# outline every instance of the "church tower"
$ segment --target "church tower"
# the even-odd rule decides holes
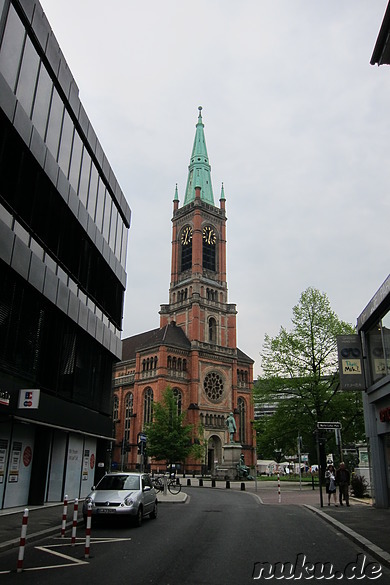
[[[171,280],[169,294],[169,304],[161,306],[160,317],[160,328],[172,321],[182,327],[191,343],[193,349],[234,354],[236,350],[236,306],[227,302],[226,258],[226,219],[224,190],[222,185],[219,206],[215,207],[211,178],[211,171],[207,151],[201,112],[203,108],[199,107],[199,114],[189,168],[187,184],[183,206],[179,208],[178,192],[176,188],[173,204]]]
[[[114,459],[124,467],[131,469],[140,462],[136,449],[138,436],[153,419],[153,403],[160,400],[166,387],[171,387],[177,399],[179,411],[186,413],[186,422],[193,424],[194,430],[203,429],[202,443],[207,446],[204,461],[185,461],[187,469],[198,471],[206,467],[209,473],[213,473],[224,464],[224,446],[230,441],[225,423],[230,412],[234,414],[237,430],[234,439],[244,456],[246,465],[255,465],[254,433],[251,425],[254,417],[252,400],[253,360],[236,346],[236,305],[228,302],[226,263],[226,204],[223,186],[220,193],[219,204],[215,206],[211,177],[211,170],[206,145],[201,107],[199,107],[196,129],[183,204],[180,206],[177,185],[173,202],[171,275],[169,291],[169,302],[160,306],[160,327],[123,340],[123,359],[114,370],[114,417],[117,421],[117,445],[127,445],[129,450],[124,454],[114,453]],[[158,463],[151,461],[152,469],[159,467]]]

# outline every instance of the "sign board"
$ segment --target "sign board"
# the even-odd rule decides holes
[[[138,441],[141,442],[145,442],[145,444],[147,440],[147,436],[143,433],[139,433],[138,436]]]
[[[350,391],[355,391],[359,390],[364,391],[366,388],[363,367],[363,360],[361,344],[359,335],[342,335],[337,337],[338,356],[340,380],[340,386],[341,390]]]
[[[341,423],[339,422],[317,422],[317,428],[321,430],[328,430],[341,429]]]
[[[39,407],[40,393],[40,389],[20,389],[19,392],[19,396],[18,409],[36,409]]]

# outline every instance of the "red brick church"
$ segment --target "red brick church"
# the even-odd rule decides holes
[[[183,461],[186,470],[200,471],[202,464],[211,472],[216,466],[223,466],[223,445],[229,442],[226,419],[230,412],[234,413],[237,430],[234,437],[235,443],[241,443],[246,465],[255,465],[254,434],[252,423],[254,418],[252,398],[253,360],[236,346],[236,305],[228,302],[226,263],[226,216],[224,191],[222,186],[218,207],[214,202],[209,161],[200,106],[183,205],[179,205],[177,186],[173,202],[171,275],[168,304],[161,305],[159,328],[124,339],[122,361],[116,364],[114,372],[114,403],[113,410],[116,438],[112,459],[114,468],[133,469],[141,463],[141,457],[137,443],[145,424],[152,420],[154,402],[159,401],[164,390],[170,385],[177,397],[178,409],[186,414],[186,420],[197,428],[202,424],[208,449],[204,461]],[[153,470],[158,466],[149,461]]]

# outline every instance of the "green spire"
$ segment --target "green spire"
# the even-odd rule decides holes
[[[224,188],[223,182],[222,181],[221,192],[220,199],[225,199]]]
[[[176,184],[174,197],[174,201],[179,200],[178,194],[178,190],[177,183]]]
[[[199,109],[198,121],[196,125],[196,131],[189,169],[186,191],[183,206],[195,200],[195,187],[201,187],[200,195],[202,200],[214,206],[214,202],[211,179],[211,168],[209,163],[205,139],[204,132],[204,126],[201,115],[202,107],[199,105]]]

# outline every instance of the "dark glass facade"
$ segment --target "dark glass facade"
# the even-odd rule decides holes
[[[62,499],[65,493],[70,497],[82,497],[95,479],[95,471],[104,472],[107,443],[112,435],[111,377],[114,362],[121,358],[121,324],[126,277],[125,268],[128,232],[131,212],[78,96],[78,89],[40,4],[34,0],[0,0],[0,424],[0,507],[9,507]]]

